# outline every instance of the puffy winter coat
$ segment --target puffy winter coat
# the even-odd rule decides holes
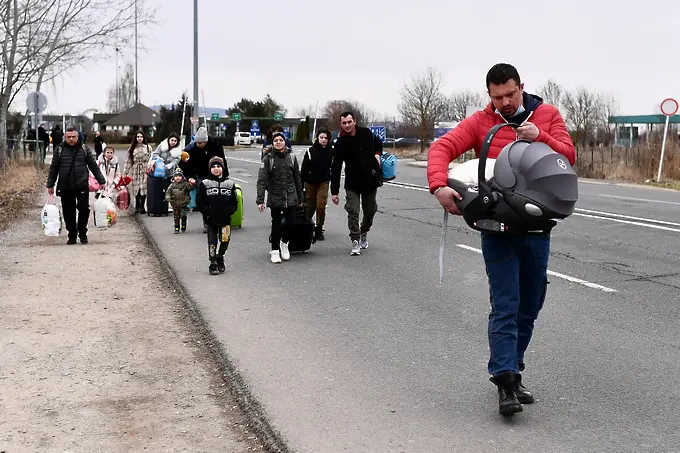
[[[277,151],[273,151],[265,155],[260,165],[260,169],[257,182],[257,205],[264,204],[265,190],[268,194],[267,199],[267,207],[282,208],[294,206],[303,201],[303,196],[299,165],[297,159],[292,153],[289,148],[282,152]]]
[[[191,200],[190,193],[194,186],[185,179],[179,182],[172,182],[166,191],[166,199],[174,209],[184,209],[189,205]]]
[[[168,139],[165,139],[157,146],[151,157],[152,160],[159,158],[165,163],[166,173],[168,177],[172,174],[179,163],[181,158],[182,148],[178,145],[171,149],[169,146]]]
[[[196,200],[197,206],[204,216],[207,223],[213,225],[221,227],[228,226],[231,222],[231,217],[238,208],[238,200],[234,182],[224,177],[217,178],[211,174],[211,178],[205,179],[200,182],[197,191]]]
[[[119,166],[119,162],[118,157],[114,155],[110,161],[105,159],[105,154],[100,154],[97,160],[97,164],[100,170],[105,177],[109,196],[113,196],[114,194],[116,184],[119,182],[121,175],[121,169]]]
[[[96,162],[95,153],[84,145],[79,141],[76,145],[72,147],[65,142],[55,147],[53,152],[53,156],[48,175],[46,187],[49,189],[54,188],[56,182],[56,192],[58,196],[64,191],[88,190],[88,180],[90,171],[94,175],[100,185],[106,184],[106,180],[99,169]]]
[[[208,179],[210,175],[208,163],[211,158],[216,156],[221,158],[224,162],[223,176],[228,179],[229,173],[227,162],[223,148],[213,137],[209,137],[207,142],[202,149],[194,142],[190,143],[184,150],[189,154],[189,158],[186,162],[180,161],[179,165],[187,178],[192,178],[197,180]]]
[[[487,133],[494,126],[508,121],[495,110],[492,102],[485,109],[476,113],[460,122],[455,128],[439,139],[432,145],[428,153],[427,175],[430,189],[432,193],[438,188],[448,185],[448,164],[469,150],[474,149],[478,158]],[[521,115],[523,122],[528,121],[536,125],[540,132],[536,141],[545,143],[556,152],[564,155],[573,166],[576,159],[575,147],[562,117],[558,109],[552,105],[544,103],[540,97],[524,92],[524,101],[525,113]],[[491,144],[488,157],[495,159],[504,147],[518,138],[512,128],[506,127],[499,130]],[[511,117],[510,122],[517,122]]]

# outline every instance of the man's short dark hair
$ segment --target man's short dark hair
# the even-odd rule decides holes
[[[66,128],[65,132],[78,132],[76,128],[77,127],[71,126],[70,126]]]
[[[486,77],[486,86],[488,91],[490,84],[498,85],[502,85],[513,79],[519,87],[521,83],[519,73],[515,67],[506,63],[498,63],[489,70]]]
[[[349,116],[351,116],[354,121],[355,117],[355,116],[353,112],[349,111],[344,111],[346,112],[341,113],[340,118],[343,119]]]

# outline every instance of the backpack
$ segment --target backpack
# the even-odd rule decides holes
[[[294,167],[296,157],[291,153],[289,153],[290,160],[292,168],[291,169],[291,170],[295,168]],[[273,169],[274,163],[274,159],[270,154],[269,157],[269,167],[270,173]]]

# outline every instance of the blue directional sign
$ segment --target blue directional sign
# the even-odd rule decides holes
[[[289,127],[285,127],[284,130],[284,135],[286,138],[286,139],[290,140],[290,129]]]
[[[260,135],[260,131],[259,124],[258,120],[252,120],[251,122],[251,126],[250,131],[251,135],[255,136],[259,136]]]
[[[384,126],[371,126],[370,128],[372,133],[381,139],[381,140],[384,144],[386,140],[386,127]]]

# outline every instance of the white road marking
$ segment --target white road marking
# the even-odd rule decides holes
[[[647,218],[629,216],[620,214],[616,214],[612,213],[577,208],[576,211],[587,214],[592,214],[602,216],[608,216],[617,217],[623,219],[633,220],[640,221],[648,223],[653,223],[672,226],[680,227],[680,223],[666,221]]]
[[[604,292],[612,293],[617,292],[617,290],[604,286],[574,277],[570,276],[560,273],[549,270],[548,269],[547,274],[552,276],[585,286],[589,288],[594,289],[600,290]],[[457,247],[471,251],[482,255],[482,250],[462,244],[456,244]]]
[[[245,180],[233,177],[228,178],[230,179],[247,184],[250,183],[246,180]]]
[[[651,202],[655,203],[675,205],[680,206],[680,202],[675,202],[659,200],[639,198],[636,198],[620,196],[604,194],[599,194],[599,196],[603,197],[619,199],[635,201]]]
[[[673,228],[667,227],[661,225],[657,225],[649,223],[636,222],[614,218],[585,214],[576,212],[572,215],[578,216],[596,219],[606,220],[621,223],[650,228],[652,228],[667,231],[680,233],[680,229]]]

